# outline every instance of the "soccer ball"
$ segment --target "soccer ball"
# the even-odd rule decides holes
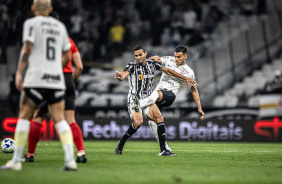
[[[7,138],[3,140],[1,144],[1,148],[4,153],[13,153],[15,149],[15,142],[14,140],[10,138]]]

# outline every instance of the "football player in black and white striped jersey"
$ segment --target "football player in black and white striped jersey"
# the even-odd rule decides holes
[[[155,103],[145,108],[141,111],[135,104],[136,99],[142,99],[148,97],[152,92],[154,88],[153,87],[155,71],[159,70],[169,75],[178,77],[184,80],[189,85],[193,84],[196,85],[196,81],[192,78],[188,78],[174,71],[163,66],[157,62],[150,60],[146,59],[147,53],[142,45],[137,45],[134,49],[134,54],[135,60],[127,65],[122,73],[120,72],[115,72],[115,78],[121,81],[128,77],[129,87],[130,87],[128,97],[128,109],[130,116],[133,121],[132,125],[128,129],[127,131],[119,141],[115,150],[115,155],[121,155],[125,143],[127,139],[133,135],[143,123],[142,111],[147,117],[149,119],[157,123],[158,127],[157,129],[159,138],[160,150],[159,156],[174,156],[175,154],[166,149],[165,142],[166,135],[165,130],[164,119]]]

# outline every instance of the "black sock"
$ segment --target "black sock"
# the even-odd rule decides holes
[[[165,145],[166,135],[165,125],[164,122],[162,122],[158,124],[157,127],[158,134],[160,147],[161,152],[165,150],[166,149]]]
[[[132,123],[129,127],[125,134],[123,136],[120,141],[123,145],[124,144],[128,138],[132,136],[137,130],[136,128],[135,130],[134,123]]]

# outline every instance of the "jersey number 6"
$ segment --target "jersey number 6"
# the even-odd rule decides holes
[[[55,60],[55,47],[52,45],[55,45],[55,41],[56,42],[54,38],[52,38],[48,37],[46,43],[47,43],[47,47],[46,56],[48,60]]]

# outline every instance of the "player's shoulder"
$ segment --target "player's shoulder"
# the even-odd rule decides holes
[[[137,64],[135,60],[133,61],[131,61],[127,64],[130,65],[136,65]]]
[[[40,18],[36,16],[34,17],[32,17],[25,20],[24,23],[26,24],[30,23],[28,24],[33,24],[38,21],[40,20]]]
[[[65,27],[64,23],[63,23],[59,20],[53,17],[49,16],[48,19],[48,20],[54,24],[54,25],[58,25],[60,27]]]
[[[136,62],[134,61],[132,61],[128,63],[125,68],[131,67],[130,68],[134,66],[135,64],[136,66]]]
[[[148,59],[146,59],[146,62],[149,63],[154,63],[155,61]]]
[[[192,68],[186,64],[181,66],[182,70],[185,70],[187,73],[194,74],[194,72]]]
[[[188,64],[187,66],[187,62],[185,65],[182,66],[188,70],[192,70],[193,72],[193,70]]]

